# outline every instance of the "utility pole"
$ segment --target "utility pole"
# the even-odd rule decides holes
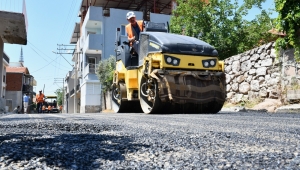
[[[77,113],[77,99],[76,95],[77,91],[77,81],[78,83],[77,76],[77,68],[78,54],[82,53],[80,52],[69,52],[72,51],[76,50],[76,45],[69,45],[57,44],[58,46],[57,51],[58,49],[58,52],[54,52],[54,53],[59,54],[67,61],[62,55],[63,54],[73,54],[75,58],[75,63],[73,67],[69,62],[68,62],[73,68],[75,76],[74,77],[74,113]],[[71,47],[71,48],[68,47],[72,46]]]
[[[78,52],[75,56],[75,63],[74,68],[75,72],[74,85],[74,112],[77,113],[77,99],[76,95],[77,91],[77,66],[78,56]]]

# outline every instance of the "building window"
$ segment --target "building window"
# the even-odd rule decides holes
[[[6,77],[7,76],[3,75],[3,80],[4,84],[6,81]]]
[[[125,25],[121,25],[121,36],[126,36]]]

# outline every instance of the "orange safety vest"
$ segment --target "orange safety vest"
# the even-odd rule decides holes
[[[131,23],[130,23],[126,25],[126,31],[128,35],[128,38],[132,38],[134,35],[132,28]],[[140,29],[140,32],[144,31],[143,30],[143,21],[137,21],[137,23]]]
[[[39,103],[44,102],[44,94],[39,95],[41,94],[37,94],[36,97],[36,101]]]

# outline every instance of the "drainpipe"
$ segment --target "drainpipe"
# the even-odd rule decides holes
[[[102,29],[101,31],[103,35],[102,48],[102,52],[100,57],[100,61],[101,60],[105,58],[105,51],[104,47],[105,39],[105,27],[104,29],[106,21],[106,17],[102,16],[103,17],[103,21],[104,21],[102,24]],[[104,104],[105,106],[104,106],[106,110],[106,101],[105,98],[106,97],[104,93],[102,93],[102,87],[101,85],[100,92],[100,101],[99,105],[100,107],[100,111],[102,110],[102,106],[101,104],[103,103],[101,99],[103,98],[101,96],[103,95],[104,102],[105,102]]]

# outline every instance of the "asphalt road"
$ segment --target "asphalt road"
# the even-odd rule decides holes
[[[0,116],[0,169],[300,169],[300,113],[287,114],[279,113],[233,112],[221,112],[217,114],[171,114],[157,115],[135,114],[99,113],[89,114],[13,114]]]

